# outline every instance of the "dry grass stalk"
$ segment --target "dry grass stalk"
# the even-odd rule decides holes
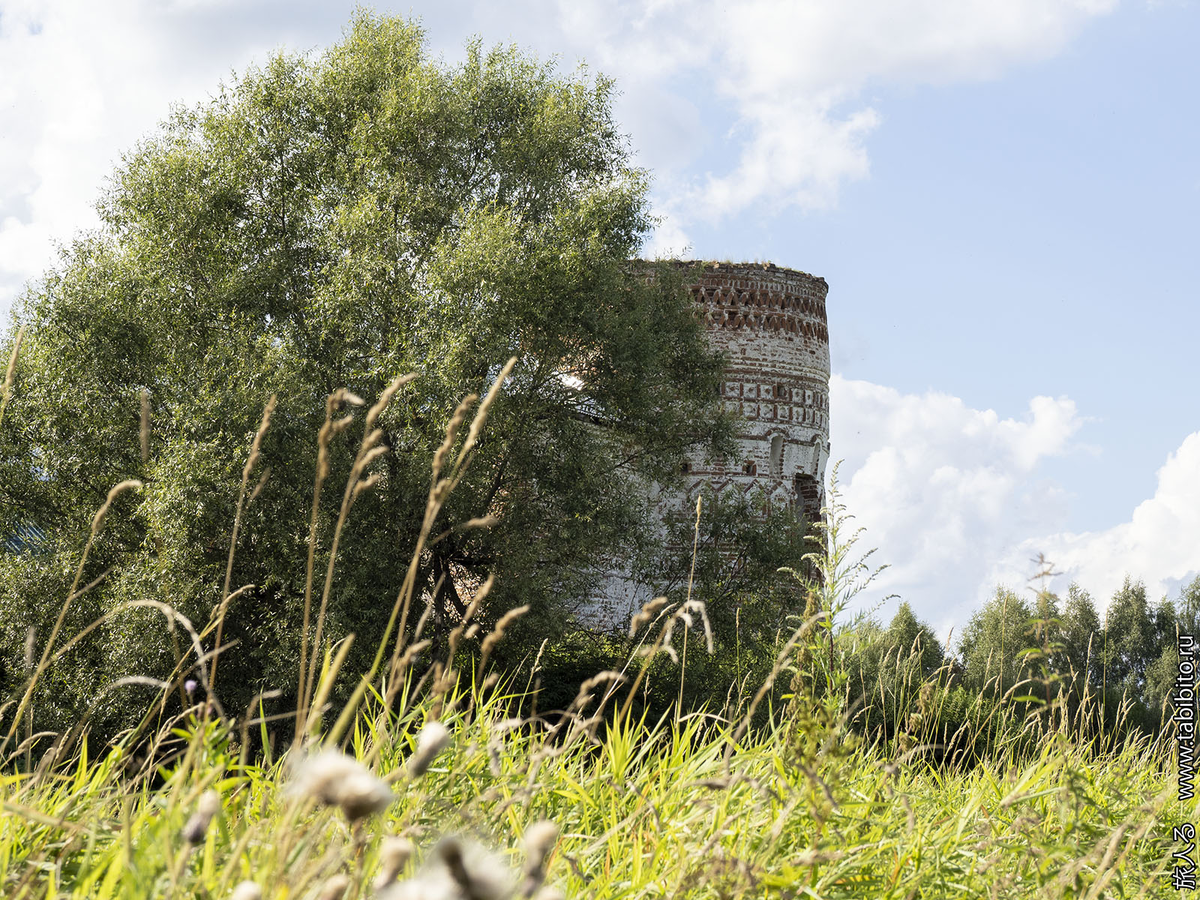
[[[244,512],[250,475],[261,456],[261,446],[263,438],[270,424],[271,417],[277,402],[277,396],[273,394],[267,402],[258,428],[253,439],[250,453],[244,466],[242,480],[233,525],[221,600],[214,612],[216,623],[215,650],[212,659],[209,680],[210,687],[215,687],[218,663],[220,654],[225,615],[231,600],[230,590],[232,571],[243,512]],[[251,497],[256,497],[266,476],[264,475]]]
[[[477,411],[466,442],[455,459],[450,476],[444,480],[440,475],[446,459],[457,438],[458,431],[474,398],[469,396],[459,406],[447,427],[446,438],[433,459],[431,486],[421,527],[401,589],[394,603],[371,666],[361,679],[330,735],[336,741],[349,725],[368,688],[380,670],[388,644],[394,632],[396,643],[389,662],[384,691],[385,705],[390,705],[401,687],[403,670],[399,664],[402,658],[411,658],[403,652],[407,641],[406,626],[410,612],[421,555],[425,550],[436,518],[448,493],[464,476],[475,451],[479,431],[502,386],[518,360],[514,356],[506,363]]]
[[[305,589],[300,639],[300,650],[297,716],[295,738],[297,744],[305,732],[304,710],[308,707],[306,667],[313,581],[315,568],[316,534],[319,518],[320,500],[324,483],[329,473],[329,447],[334,436],[344,430],[353,419],[349,416],[335,421],[334,416],[348,393],[342,388],[330,394],[326,401],[326,413],[324,422],[318,433],[318,450],[307,551]]]
[[[113,503],[125,491],[139,489],[143,486],[141,480],[129,479],[119,483],[110,490],[104,502],[95,515],[70,591],[61,607],[38,664],[28,682],[25,692],[14,716],[12,725],[0,745],[0,756],[14,735],[27,708],[37,684],[46,668],[56,640],[73,601],[97,582],[93,582],[82,591],[77,592],[93,544]]]
[[[306,698],[314,680],[318,650],[320,646],[341,536],[354,501],[362,492],[375,484],[378,478],[365,476],[367,468],[388,450],[383,444],[384,431],[376,425],[379,418],[400,388],[411,382],[417,376],[411,373],[396,378],[385,388],[376,402],[367,411],[363,436],[348,477],[331,543],[306,680],[303,671],[303,650],[301,659],[302,701]],[[310,532],[309,571],[306,578],[306,612],[309,608],[311,593],[313,548],[315,541],[316,505],[320,497],[314,490],[314,530]],[[324,454],[323,465],[319,460],[318,473],[322,481],[328,475],[329,467],[328,457],[329,443],[327,439],[322,446]],[[343,391],[340,399],[361,406],[364,401],[347,391]],[[297,738],[303,734],[304,721],[297,719]],[[327,405],[327,423],[331,421],[331,413]],[[301,637],[308,635],[306,624]],[[349,424],[350,416],[340,421]]]
[[[321,717],[324,705],[333,686],[337,676],[354,640],[354,634],[350,633],[332,649],[332,658],[316,685],[316,692],[309,708],[302,712],[307,716],[308,727],[314,736]],[[331,736],[331,744],[336,742],[336,738]],[[298,711],[298,717],[302,711]]]
[[[484,639],[481,649],[480,661],[478,671],[482,673],[484,671],[492,650],[497,643],[502,640],[508,627],[519,618],[529,612],[530,605],[522,605],[506,612],[497,622],[495,627]]]

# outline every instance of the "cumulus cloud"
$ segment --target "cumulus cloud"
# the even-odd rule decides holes
[[[1050,533],[1060,528],[1066,512],[1063,490],[1045,481],[1038,472],[1041,461],[1073,451],[1073,437],[1084,422],[1070,398],[1034,397],[1022,418],[1001,418],[995,411],[972,409],[960,399],[943,393],[905,394],[891,388],[835,376],[831,379],[832,443],[835,458],[844,459],[839,472],[843,499],[856,524],[864,528],[863,547],[876,547],[875,563],[889,565],[863,599],[868,605],[891,593],[898,594],[943,635],[953,625],[959,631],[991,588],[997,559],[1013,558],[1018,587],[1035,571],[1030,561],[1017,559],[1013,552],[1028,535]]]
[[[221,0],[179,0],[167,4],[144,0],[114,0],[102,4],[65,0],[0,0],[0,171],[0,310],[8,308],[23,284],[55,262],[55,243],[65,243],[78,231],[98,224],[92,207],[119,158],[169,114],[173,103],[193,104],[216,92],[219,81],[284,44],[304,51],[330,22],[328,14],[286,6],[299,15],[289,18],[279,15],[286,8],[278,2],[239,5]],[[334,37],[344,15],[339,11],[332,27]]]
[[[1117,0],[753,0],[735,4],[709,0],[622,0],[558,0],[563,31],[595,62],[635,92],[648,81],[659,87],[658,95],[641,99],[659,112],[641,112],[640,118],[656,122],[696,92],[711,97],[702,120],[689,120],[671,135],[661,128],[657,140],[688,146],[709,141],[732,145],[737,163],[668,187],[661,199],[676,228],[708,217],[718,218],[750,208],[826,208],[836,203],[840,186],[870,173],[865,140],[881,121],[881,113],[862,98],[867,90],[884,84],[921,85],[996,77],[1014,65],[1051,56],[1063,48],[1090,18],[1112,11]]]
[[[1200,431],[1189,435],[1158,471],[1155,495],[1135,507],[1129,520],[1106,530],[1078,534],[1054,533],[1025,540],[997,564],[990,577],[996,581],[1010,580],[1022,557],[1043,552],[1061,575],[1050,584],[1051,589],[1060,591],[1073,580],[1093,594],[1099,608],[1105,606],[1126,576],[1145,582],[1151,599],[1175,595],[1179,586],[1200,574]]]
[[[841,185],[869,174],[867,140],[883,116],[863,95],[878,85],[939,83],[996,76],[1011,66],[1058,52],[1090,18],[1109,11],[1117,0],[747,0],[518,0],[503,6],[478,0],[386,4],[402,14],[423,16],[434,50],[454,52],[476,30],[488,41],[510,40],[562,58],[568,69],[579,56],[618,81],[617,112],[643,163],[658,175],[656,198],[665,220],[651,251],[686,247],[688,226],[755,208],[770,213],[784,207],[825,208],[835,205]],[[0,0],[0,173],[0,306],[7,306],[23,282],[53,261],[52,244],[95,222],[90,206],[114,161],[178,102],[193,103],[214,89],[218,80],[283,44],[304,51],[334,40],[354,5],[347,1],[115,0],[102,4],[68,0]]]

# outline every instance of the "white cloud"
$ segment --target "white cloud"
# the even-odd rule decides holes
[[[1022,419],[1002,418],[994,411],[971,409],[959,398],[936,392],[914,395],[862,381],[851,381],[835,375],[831,380],[832,442],[834,457],[844,459],[840,472],[842,496],[855,524],[865,528],[861,545],[876,548],[875,563],[889,565],[864,600],[868,602],[896,592],[944,636],[951,624],[959,631],[992,587],[996,560],[1012,556],[1024,537],[1060,529],[1066,509],[1062,490],[1040,478],[1037,467],[1044,459],[1073,451],[1073,438],[1083,422],[1070,398],[1034,397]],[[1017,587],[1034,572],[1028,560],[1017,560]]]
[[[1091,592],[1099,607],[1104,607],[1127,575],[1146,583],[1151,600],[1173,595],[1180,584],[1200,574],[1200,431],[1190,434],[1160,468],[1154,496],[1135,507],[1129,521],[1101,531],[1080,534],[1054,533],[1024,541],[996,565],[991,577],[996,580],[1009,578],[1022,557],[1041,552],[1053,563],[1056,571],[1063,573],[1049,587],[1061,591],[1072,579]]]
[[[636,99],[633,104],[648,107],[635,118],[659,121],[687,96],[709,95],[700,128],[691,123],[669,135],[661,126],[654,142],[674,139],[678,145],[719,142],[738,162],[720,165],[682,190],[672,185],[660,198],[671,211],[674,228],[755,208],[793,205],[809,210],[833,206],[843,183],[869,175],[866,139],[881,122],[880,112],[860,99],[865,89],[884,84],[923,85],[995,77],[1014,65],[1050,56],[1062,49],[1090,18],[1112,11],[1117,0],[751,0],[734,4],[712,0],[665,0],[643,3],[602,0],[558,0],[562,29],[581,51],[633,93],[649,82],[660,88],[659,96]]]
[[[65,0],[19,2],[0,0],[0,157],[0,312],[9,306],[23,284],[55,262],[54,242],[66,242],[79,230],[98,224],[92,207],[119,158],[169,114],[173,103],[194,103],[217,91],[219,79],[264,57],[279,44],[305,40],[305,32],[263,13],[278,4],[266,3],[252,9],[221,2],[191,0],[165,5],[146,0],[115,0],[103,4]]]
[[[1055,54],[1093,16],[1109,11],[1117,0],[755,0],[739,3],[699,0],[523,0],[502,6],[474,0],[393,4],[399,14],[424,16],[432,47],[454,53],[471,31],[483,30],[484,39],[532,43],[542,55],[564,52],[566,69],[575,54],[618,80],[617,114],[631,133],[641,161],[657,173],[656,197],[666,218],[653,247],[684,247],[687,227],[754,208],[770,213],[782,207],[827,208],[836,203],[841,185],[870,173],[866,142],[882,116],[861,97],[877,84],[927,84],[998,75],[1015,64]],[[8,306],[21,284],[53,261],[52,243],[96,222],[90,208],[112,164],[178,102],[193,103],[214,90],[218,80],[283,44],[302,51],[329,44],[348,17],[353,3],[203,0],[115,0],[102,4],[76,0],[0,0],[0,204],[0,307]]]
[[[1159,470],[1156,493],[1133,510],[1128,521],[1101,531],[1073,534],[1064,531],[1068,499],[1062,488],[1038,473],[1044,459],[1094,450],[1074,440],[1085,421],[1069,398],[1034,397],[1022,419],[1000,418],[994,411],[971,409],[959,398],[935,392],[917,395],[834,375],[830,382],[833,457],[843,459],[839,472],[842,496],[855,525],[863,527],[862,548],[877,547],[874,563],[889,565],[863,600],[867,607],[889,593],[897,593],[944,638],[951,625],[957,634],[999,584],[1022,591],[1037,570],[1035,559],[1042,553],[1060,574],[1047,585],[1061,594],[1073,580],[1089,591],[1102,610],[1127,575],[1145,582],[1152,600],[1171,595],[1200,571],[1200,431],[1189,435]],[[894,602],[880,611],[884,619],[894,611]]]

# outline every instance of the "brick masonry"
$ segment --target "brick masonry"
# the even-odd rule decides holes
[[[720,388],[723,400],[743,416],[747,424],[740,442],[742,460],[707,460],[699,453],[686,463],[686,500],[690,505],[706,484],[719,494],[735,491],[752,496],[760,491],[772,507],[793,507],[810,520],[817,518],[824,501],[825,468],[829,457],[829,343],[826,313],[827,283],[821,278],[768,263],[678,263],[699,272],[699,279],[689,286],[713,346],[725,353],[728,363],[726,377]],[[600,597],[581,612],[580,619],[593,625],[622,627],[637,608],[654,595],[650,586],[638,585],[617,570],[609,573]],[[659,494],[660,504],[677,508],[681,497]]]
[[[737,491],[749,494],[761,489],[772,505],[793,505],[810,520],[819,514],[829,450],[829,346],[825,303],[828,287],[823,278],[769,264],[706,263],[698,282],[690,287],[694,299],[700,306],[711,344],[725,353],[728,361],[727,377],[720,390],[726,403],[740,411],[748,426],[741,441],[742,461],[706,462],[698,456],[689,463],[688,494],[692,499],[705,482],[718,492]]]

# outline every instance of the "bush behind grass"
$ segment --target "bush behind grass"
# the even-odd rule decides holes
[[[662,605],[636,632],[637,651],[621,660],[619,642],[607,648],[614,670],[587,680],[558,716],[532,713],[539,678],[553,668],[499,678],[485,663],[500,634],[475,635],[479,656],[467,650],[469,623],[462,621],[437,659],[421,648],[419,624],[406,647],[384,642],[344,705],[328,700],[346,661],[349,639],[325,649],[312,679],[299,678],[304,706],[279,710],[266,695],[245,711],[222,710],[207,688],[215,621],[198,629],[166,608],[151,607],[172,624],[184,661],[170,683],[131,685],[155,694],[140,725],[107,747],[90,747],[83,727],[59,736],[23,732],[26,702],[54,682],[37,683],[53,666],[36,664],[24,694],[5,703],[0,725],[7,734],[0,777],[0,892],[6,897],[251,897],[250,880],[268,897],[491,897],[504,895],[505,877],[519,896],[697,897],[1153,897],[1165,894],[1173,828],[1195,820],[1195,805],[1174,802],[1169,728],[1154,738],[1133,730],[1085,739],[1067,703],[1001,703],[937,682],[911,683],[895,710],[904,727],[855,733],[845,647],[836,642],[835,616],[869,571],[852,554],[835,499],[807,615],[777,642],[769,671],[753,665],[722,706],[652,715],[664,696],[680,700],[690,664],[703,673],[699,622],[691,634],[692,656],[680,654],[690,617],[704,614],[699,603]],[[469,447],[450,434],[429,494],[432,510],[470,461]],[[348,753],[341,776],[319,791],[300,771],[320,748]],[[373,884],[396,835],[417,848],[397,887]],[[558,836],[544,865],[522,841],[542,819],[554,823]],[[434,721],[450,729],[449,745],[433,759],[421,729]],[[971,765],[933,753],[957,742],[972,748]],[[342,792],[360,784],[370,815],[347,804]],[[400,634],[414,595],[397,600]],[[475,841],[497,854],[492,870]],[[275,753],[292,735],[301,738],[285,755]],[[178,696],[182,710],[169,716],[167,702]]]

